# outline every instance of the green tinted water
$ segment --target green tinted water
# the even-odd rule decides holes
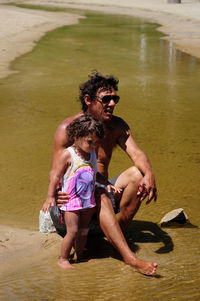
[[[121,99],[114,112],[126,120],[132,129],[135,139],[150,159],[156,175],[159,196],[158,203],[142,207],[135,219],[157,223],[166,212],[180,207],[184,208],[192,224],[199,227],[199,201],[200,125],[199,121],[200,97],[200,61],[174,49],[156,29],[156,25],[146,23],[140,20],[122,16],[111,16],[87,13],[87,18],[81,20],[80,24],[61,28],[49,33],[39,41],[33,51],[16,60],[12,65],[12,69],[20,72],[0,81],[0,127],[1,145],[0,164],[1,168],[0,195],[1,199],[0,210],[1,224],[36,230],[38,229],[38,214],[46,195],[51,159],[54,131],[63,119],[78,112],[80,108],[77,101],[79,84],[87,79],[87,75],[95,68],[105,74],[113,74],[120,78],[119,92]],[[151,223],[145,223],[146,229],[139,224],[135,234],[133,226],[128,237],[143,246],[139,256],[157,261],[161,265],[160,272],[165,277],[158,279],[149,279],[135,273],[121,262],[108,258],[85,265],[79,265],[72,274],[62,272],[51,263],[47,262],[32,266],[31,271],[24,271],[5,279],[5,284],[9,283],[10,299],[31,300],[113,300],[149,300],[150,296],[154,300],[199,300],[198,288],[200,283],[198,275],[199,269],[199,228],[186,228],[168,229],[166,254],[155,253],[165,243],[166,235]],[[114,176],[130,165],[130,161],[118,148],[114,153],[110,170],[110,176]],[[27,292],[26,299],[21,298]]]

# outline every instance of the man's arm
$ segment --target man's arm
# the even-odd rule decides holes
[[[68,118],[63,121],[58,127],[55,134],[54,139],[54,143],[52,161],[52,166],[50,174],[50,178],[53,171],[57,161],[62,152],[65,148],[66,148],[70,146],[69,138],[68,140],[66,129],[69,124],[75,119],[81,115],[83,114],[81,113],[80,113],[76,115]]]
[[[53,153],[52,160],[52,169],[54,169],[54,167],[58,159],[60,154],[61,154],[64,149],[70,146],[68,140],[66,130],[67,126],[70,124],[71,120],[70,118],[65,120],[58,126],[58,127],[55,134],[54,139]]]
[[[138,195],[141,196],[141,201],[145,199],[147,195],[149,195],[147,203],[151,202],[152,198],[156,201],[157,197],[155,179],[150,162],[145,154],[139,147],[136,143],[133,137],[130,129],[127,124],[124,122],[120,125],[122,126],[122,131],[120,136],[118,140],[118,143],[122,149],[126,152],[134,164],[139,170],[143,176],[143,178],[141,182],[140,181],[140,186],[138,190]]]

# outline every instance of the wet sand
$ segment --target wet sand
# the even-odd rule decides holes
[[[59,254],[60,247],[61,243],[61,237],[55,233],[42,233],[35,231],[30,231],[23,229],[17,229],[0,225],[0,257],[1,273],[11,273],[20,268],[27,268],[34,262],[40,262],[44,259],[49,258],[56,258]]]
[[[19,3],[31,3],[45,5],[54,5],[64,7],[75,7],[96,10],[115,14],[120,13],[140,17],[163,25],[158,29],[169,35],[168,38],[175,43],[176,47],[190,54],[200,58],[200,3],[193,1],[182,1],[182,4],[166,4],[166,1],[147,0],[145,1],[140,0],[134,1],[100,1],[96,0],[86,1],[73,1],[73,5],[68,1],[60,0],[58,4],[50,0],[47,1],[19,1]],[[65,25],[74,24],[78,22],[79,17],[72,14],[29,10],[6,5],[4,1],[0,0],[0,37],[1,41],[0,48],[0,77],[5,77],[10,73],[9,68],[9,64],[17,57],[31,50],[35,46],[34,42],[40,39],[46,32],[58,27]],[[42,259],[42,255],[46,258],[55,253],[59,253],[60,243],[61,239],[55,234],[43,234],[20,229],[16,229],[2,226],[0,228],[0,255],[1,269],[6,270],[12,266],[14,270],[16,260],[21,259],[23,265],[30,262],[29,257],[32,261]],[[39,247],[40,253],[36,252]]]

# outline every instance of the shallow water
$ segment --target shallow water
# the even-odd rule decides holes
[[[108,249],[108,255],[91,263],[77,265],[73,272],[62,272],[56,265],[54,260],[31,264],[29,269],[19,268],[14,275],[8,272],[1,282],[2,291],[0,297],[6,300],[144,300],[199,300],[199,211],[200,207],[199,202],[200,125],[199,121],[200,97],[200,62],[195,58],[174,49],[156,29],[156,24],[150,24],[138,19],[122,16],[111,16],[81,12],[88,17],[82,20],[79,25],[64,27],[47,34],[36,46],[32,52],[21,57],[12,64],[12,69],[19,72],[0,81],[0,125],[1,147],[0,162],[1,168],[0,195],[1,199],[0,210],[1,224],[34,230],[38,229],[38,213],[46,195],[51,159],[53,136],[57,125],[68,116],[75,114],[80,108],[77,101],[79,84],[87,79],[87,75],[95,68],[105,74],[113,74],[120,78],[119,92],[121,99],[114,112],[124,118],[132,128],[135,139],[150,159],[156,175],[159,197],[157,203],[148,206],[144,204],[129,230],[127,238],[131,246],[134,242],[141,247],[139,257],[159,262],[161,278],[147,278],[136,273],[117,259],[112,258],[112,249]],[[163,231],[155,224],[169,211],[180,207],[184,208],[193,226],[168,228]],[[130,161],[120,150],[116,148],[110,169],[111,178],[130,165]]]

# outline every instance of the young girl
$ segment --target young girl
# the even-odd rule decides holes
[[[64,217],[67,230],[67,233],[62,242],[61,249],[61,256],[58,263],[62,268],[73,268],[69,261],[70,252],[73,246],[75,246],[75,260],[80,261],[86,242],[89,224],[95,209],[94,208],[96,205],[94,196],[94,192],[97,168],[97,163],[95,150],[104,134],[103,125],[96,119],[89,115],[85,114],[72,121],[67,128],[67,136],[72,145],[72,146],[65,149],[60,156],[53,171],[50,181],[46,203],[55,201],[55,192],[61,178],[62,178],[62,191],[67,192],[70,196],[69,200],[61,208]]]

